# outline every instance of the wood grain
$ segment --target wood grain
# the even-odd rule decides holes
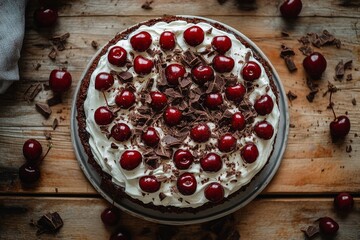
[[[31,219],[36,220],[48,212],[58,212],[63,219],[64,225],[56,235],[43,234],[40,239],[107,239],[116,228],[120,226],[130,231],[133,240],[142,239],[155,239],[160,225],[148,222],[131,216],[122,212],[120,223],[116,227],[106,228],[101,221],[100,214],[109,205],[105,200],[94,198],[65,198],[11,197],[0,197],[0,219],[1,239],[13,239],[14,233],[17,232],[16,239],[36,239],[36,229],[28,224]],[[254,240],[271,239],[305,239],[300,229],[312,225],[320,217],[328,216],[336,220],[340,224],[340,229],[334,240],[351,240],[360,238],[360,212],[359,207],[360,199],[356,199],[355,203],[356,207],[351,213],[345,216],[337,214],[333,208],[333,200],[328,198],[322,199],[315,198],[291,199],[259,199],[255,200],[245,207],[234,214],[237,229],[244,240],[250,239]],[[190,239],[198,240],[206,235],[200,224],[177,227],[178,233],[174,236],[173,240]],[[147,234],[142,234],[147,230]]]

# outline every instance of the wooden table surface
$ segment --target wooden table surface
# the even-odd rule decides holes
[[[93,40],[103,45],[118,32],[138,22],[167,14],[197,15],[211,18],[232,26],[246,35],[260,47],[276,68],[286,92],[290,90],[299,97],[288,104],[291,126],[284,157],[277,174],[269,185],[256,200],[234,214],[237,228],[242,239],[305,239],[299,228],[313,224],[316,219],[326,216],[332,217],[339,223],[340,229],[335,239],[360,239],[360,129],[360,70],[360,2],[356,0],[303,1],[303,9],[299,17],[292,21],[286,21],[280,15],[279,8],[280,0],[256,0],[255,4],[243,5],[241,0],[229,0],[221,6],[216,0],[201,1],[183,0],[154,0],[151,11],[142,9],[143,0],[122,0],[74,1],[58,0],[59,16],[57,25],[50,29],[40,29],[35,26],[32,16],[38,1],[30,1],[27,8],[25,37],[20,62],[21,79],[10,87],[7,93],[0,97],[0,239],[36,239],[35,229],[29,225],[30,219],[37,219],[48,211],[57,211],[63,217],[64,225],[58,233],[40,235],[40,239],[108,239],[115,228],[108,228],[101,223],[100,216],[103,209],[110,204],[101,198],[84,176],[75,157],[70,134],[70,114],[73,95],[83,70],[96,51],[90,44]],[[341,48],[326,46],[314,49],[324,55],[328,63],[327,69],[319,82],[319,92],[311,104],[306,97],[309,92],[302,64],[304,56],[298,49],[301,45],[297,39],[311,32],[321,33],[325,28],[342,42]],[[53,106],[51,116],[47,120],[35,110],[35,102],[43,102],[52,95],[51,91],[43,89],[33,101],[24,101],[24,93],[31,84],[47,83],[50,70],[66,66],[73,76],[72,89],[63,96],[63,103]],[[35,186],[27,187],[22,185],[18,177],[18,169],[25,161],[22,152],[22,144],[29,138],[37,138],[45,148],[50,141],[45,139],[44,132],[51,132],[53,147],[41,166],[41,178]],[[329,132],[329,124],[333,117],[331,110],[327,109],[329,102],[329,95],[324,96],[329,81],[340,90],[333,94],[334,109],[338,115],[347,114],[351,121],[351,131],[345,139],[336,143],[332,143]],[[130,231],[134,239],[156,239],[159,225],[139,219],[123,213],[120,224]],[[338,192],[350,192],[355,198],[355,208],[344,217],[334,210],[333,199]],[[55,62],[48,58],[51,47],[48,38],[70,32],[65,51],[59,51]],[[202,224],[178,227],[178,233],[173,239],[200,239],[203,235]],[[340,60],[353,60],[352,69],[345,72],[352,75],[352,81],[334,81],[335,67]],[[298,68],[296,72],[290,73],[279,55],[281,43],[293,49],[296,54],[293,58]],[[54,131],[52,127],[54,119],[58,119],[59,125]],[[145,227],[151,229],[149,234],[142,234]],[[284,36],[281,32],[287,32],[290,36]],[[319,236],[315,239],[327,239]],[[355,105],[354,98],[359,104]]]

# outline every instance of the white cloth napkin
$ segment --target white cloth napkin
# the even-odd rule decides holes
[[[19,76],[18,61],[20,57],[20,53],[22,46],[24,36],[25,22],[25,11],[27,0],[0,0],[0,94],[4,93],[7,89],[15,80],[19,80]]]

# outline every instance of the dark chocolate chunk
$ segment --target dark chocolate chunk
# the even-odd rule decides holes
[[[37,111],[42,114],[45,118],[49,118],[50,114],[51,116],[52,111],[49,106],[49,105],[45,103],[41,103],[39,102],[35,104]]]
[[[133,80],[133,75],[129,72],[124,72],[126,71],[122,72],[121,72],[117,74],[117,75],[122,82],[129,82]]]
[[[49,212],[41,217],[36,223],[33,220],[30,224],[35,226],[38,228],[37,232],[37,236],[38,235],[45,233],[54,233],[58,231],[63,225],[63,221],[59,214],[57,212],[51,213]]]
[[[287,67],[290,72],[293,72],[297,70],[297,68],[294,62],[291,57],[287,56],[285,56],[284,59],[285,62]]]
[[[47,104],[50,106],[52,106],[62,103],[62,100],[61,95],[57,94],[54,95],[54,96],[48,99],[47,100]]]
[[[311,91],[306,97],[309,102],[313,102],[314,99],[316,94],[317,94],[318,90],[313,90],[315,91]]]
[[[162,192],[159,193],[159,198],[161,201],[166,198],[166,195]]]
[[[347,73],[346,80],[346,81],[350,81],[354,78],[352,78],[352,74],[350,72],[348,75]]]
[[[207,34],[211,34],[213,29],[214,28],[209,28],[206,32]]]
[[[304,227],[300,229],[305,234],[307,238],[311,239],[316,236],[319,232],[319,228],[316,226],[307,226],[309,227]]]
[[[352,60],[350,60],[344,63],[344,67],[345,71],[347,69],[352,69]]]
[[[65,50],[65,45],[67,38],[71,37],[70,36],[70,33],[65,33],[65,34],[58,36],[53,37],[49,39],[55,46],[58,51],[61,51]]]
[[[352,100],[352,104],[354,107],[357,103],[355,98],[353,98]]]
[[[298,49],[304,54],[302,55],[308,56],[313,53],[313,49],[308,45],[303,45],[305,46],[302,46]]]
[[[47,140],[51,140],[52,138],[51,132],[49,131],[44,131],[44,135],[46,139]]]
[[[284,58],[288,56],[294,56],[295,54],[295,52],[293,51],[294,50],[288,47],[283,44],[281,46],[281,50],[280,55],[283,59]]]
[[[346,152],[348,153],[352,152],[352,146],[350,145],[346,145]]]
[[[192,51],[188,50],[187,50],[181,55],[182,59],[188,66],[192,68],[201,63],[201,61]]]
[[[290,102],[296,99],[297,97],[297,95],[293,93],[293,92],[289,90],[287,94],[287,96]]]
[[[345,70],[343,60],[342,60],[336,65],[335,69],[336,77],[340,79],[344,76]]]
[[[111,143],[111,146],[109,146],[113,149],[118,149],[119,148],[115,143]]]
[[[295,125],[293,124],[289,124],[290,129],[291,128],[295,128]]]
[[[42,89],[41,84],[31,84],[27,89],[24,94],[24,99],[27,101],[33,101],[38,94],[39,94]]]
[[[93,40],[91,43],[91,46],[95,49],[97,49],[99,45],[96,41]]]
[[[55,59],[56,61],[57,52],[55,48],[52,48],[48,55],[49,58],[54,61]]]
[[[303,36],[299,39],[297,40],[304,45],[306,45],[310,44],[310,41],[308,36]]]
[[[166,143],[165,144],[171,147],[172,146],[181,145],[183,143],[182,140],[183,139],[179,139],[170,135],[165,135],[162,140]]]
[[[52,128],[54,131],[57,127],[59,123],[58,124],[58,120],[56,117],[53,121],[52,126]]]
[[[35,67],[35,70],[39,70],[39,69],[41,66],[40,62],[39,64],[38,62]]]
[[[142,4],[141,8],[145,9],[146,10],[152,10],[153,9],[151,5],[154,1],[152,0],[151,1],[147,1],[143,4]]]

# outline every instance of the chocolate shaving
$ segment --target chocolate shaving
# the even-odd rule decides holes
[[[56,61],[57,53],[57,52],[55,48],[53,47],[49,53],[48,56],[50,59],[54,61],[55,59]]]
[[[152,10],[153,9],[151,5],[154,1],[152,0],[151,1],[147,1],[143,4],[142,4],[141,8],[145,9],[146,10]]]
[[[111,146],[109,146],[113,149],[118,149],[119,148],[115,143],[111,143]]]
[[[344,74],[345,74],[345,70],[343,60],[342,60],[336,65],[335,69],[336,75],[336,77],[339,79],[343,78]]]
[[[166,147],[167,148],[163,147],[160,143],[157,148],[155,150],[155,154],[159,156],[160,157],[167,158],[167,159],[171,158],[172,154],[172,150],[171,149]]]
[[[251,56],[251,52],[248,51],[245,56],[244,59],[245,63],[249,62]]]
[[[41,84],[31,84],[27,89],[24,94],[24,99],[27,101],[33,101],[38,94],[39,94],[42,89]]]
[[[287,94],[287,96],[290,102],[291,102],[297,98],[297,95],[293,93],[293,92],[289,90]]]
[[[170,135],[165,135],[162,140],[164,141],[167,146],[171,147],[173,146],[180,145],[184,142],[181,141],[184,139],[179,139]]]
[[[154,57],[155,55],[155,51],[149,48],[145,51],[150,55],[148,56]]]
[[[283,44],[282,43],[281,48],[280,56],[283,58],[291,56],[294,56],[295,54],[295,52],[293,51],[294,50],[288,47]]]
[[[350,60],[344,63],[344,68],[345,70],[350,69],[352,69],[352,60]]]
[[[49,106],[48,104],[44,103],[39,103],[39,102],[35,104],[37,111],[41,114],[47,119],[51,115],[52,111]]]
[[[95,49],[97,49],[99,45],[96,41],[93,40],[91,43],[91,46]]]
[[[53,121],[52,126],[52,128],[54,131],[57,127],[59,123],[58,124],[58,120],[56,117]]]
[[[159,196],[160,201],[164,200],[166,197],[166,196],[162,191],[161,193],[160,191]]]
[[[190,77],[188,77],[181,79],[179,82],[179,84],[181,88],[185,88],[191,85],[192,83],[192,81]]]
[[[290,72],[293,72],[297,70],[297,68],[294,62],[291,57],[287,56],[285,56],[284,59],[285,63],[287,67]]]
[[[121,72],[117,74],[117,75],[122,82],[129,82],[133,80],[133,75],[129,72]]]
[[[315,226],[307,226],[309,227],[304,227],[300,229],[305,234],[307,238],[311,239],[316,236],[319,232],[319,228]]]
[[[62,51],[65,50],[65,44],[67,40],[70,36],[70,33],[65,33],[65,34],[58,36],[53,37],[49,39],[56,47],[56,48],[58,51]]]
[[[63,225],[63,221],[59,214],[56,212],[52,213],[48,213],[42,216],[36,223],[33,221],[32,220],[30,224],[35,226],[39,229],[37,231],[37,235],[39,235],[45,233],[54,233],[58,231]]]
[[[312,54],[313,53],[313,49],[308,45],[303,45],[305,46],[302,46],[298,49],[304,54],[302,55],[308,56]]]
[[[50,106],[52,106],[62,103],[62,100],[61,95],[57,94],[54,95],[54,96],[48,99],[47,100],[47,104]]]
[[[165,90],[164,93],[168,96],[172,98],[183,98],[183,95],[176,91],[172,88],[169,88]]]
[[[201,61],[192,51],[188,50],[184,52],[181,57],[182,57],[182,59],[188,66],[192,68],[193,67],[201,63]]]
[[[318,90],[314,90],[309,93],[306,97],[309,102],[313,102],[313,101],[315,97],[315,96],[319,90],[317,89]]]

